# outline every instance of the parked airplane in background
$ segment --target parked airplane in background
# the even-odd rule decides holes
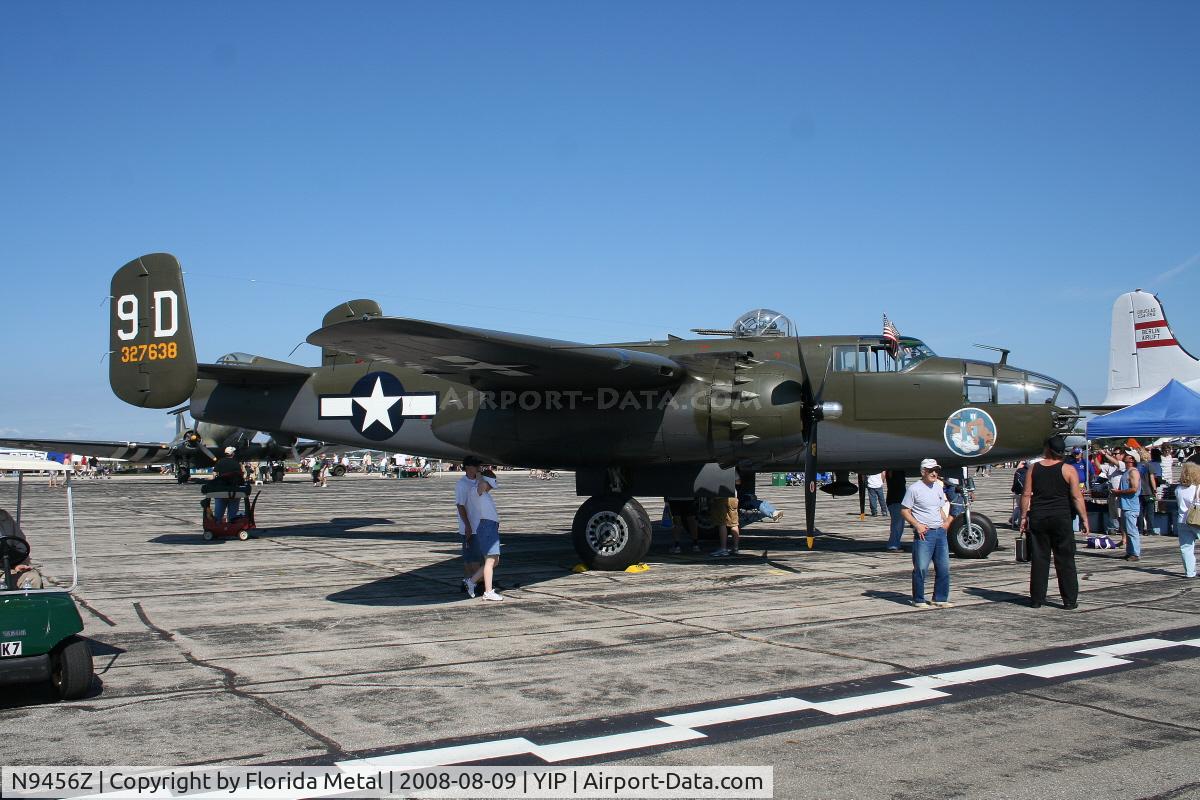
[[[1155,295],[1139,289],[1116,298],[1112,312],[1108,382],[1108,391],[1101,407],[1087,407],[1096,410],[1113,410],[1137,403],[1151,396],[1174,378],[1194,390],[1200,391],[1200,361],[1181,346],[1170,329],[1161,303]]]
[[[223,453],[224,448],[232,446],[239,461],[272,462],[271,477],[274,482],[282,482],[285,472],[282,462],[286,459],[296,460],[328,448],[323,442],[299,441],[293,436],[278,433],[266,442],[254,442],[257,431],[241,427],[204,422],[199,422],[190,427],[186,426],[184,410],[180,409],[177,413],[176,437],[170,442],[108,441],[0,438],[1,447],[24,448],[127,461],[137,464],[172,464],[177,481],[183,483],[189,479],[192,469],[211,467]],[[233,354],[223,359],[236,359],[240,354]]]

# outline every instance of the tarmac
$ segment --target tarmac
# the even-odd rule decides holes
[[[781,522],[747,526],[739,558],[667,555],[670,533],[659,530],[644,573],[578,573],[568,530],[579,503],[570,474],[544,482],[517,471],[500,474],[503,604],[469,599],[459,592],[461,568],[453,507],[454,473],[400,480],[351,475],[314,489],[304,475],[262,488],[255,539],[201,541],[198,487],[150,475],[74,482],[81,579],[78,594],[98,676],[87,698],[60,704],[39,688],[6,687],[0,695],[0,763],[101,765],[430,763],[773,766],[776,797],[1169,798],[1200,796],[1195,750],[1200,737],[1200,630],[1195,579],[1185,579],[1174,538],[1147,536],[1141,562],[1125,562],[1118,553],[1078,549],[1081,595],[1078,611],[1060,608],[1052,572],[1049,605],[1027,607],[1028,565],[1014,562],[1013,533],[1001,525],[1001,550],[982,560],[952,559],[952,609],[918,610],[909,606],[911,559],[885,550],[887,519],[859,516],[857,498],[820,498],[815,548],[804,543],[802,489],[760,485],[760,494],[786,512]],[[69,577],[63,490],[28,484],[22,524],[47,575]],[[980,478],[975,509],[1004,522],[1011,507],[1010,472]],[[0,506],[14,507],[15,480],[0,480]],[[654,519],[662,502],[644,501]]]

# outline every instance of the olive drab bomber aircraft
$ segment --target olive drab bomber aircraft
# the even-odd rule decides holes
[[[390,450],[455,461],[473,454],[488,463],[575,471],[577,494],[586,498],[573,519],[572,536],[581,559],[593,569],[622,569],[643,559],[651,543],[651,519],[636,498],[734,496],[737,472],[805,471],[806,533],[813,536],[817,470],[839,474],[833,493],[844,494],[847,473],[912,468],[923,458],[934,457],[945,467],[1014,460],[1038,452],[1047,435],[1069,431],[1079,414],[1077,398],[1062,382],[1006,364],[938,357],[919,340],[889,332],[879,336],[797,336],[788,318],[764,309],[745,315],[729,330],[693,329],[706,338],[593,345],[383,315],[379,303],[361,298],[335,306],[306,341],[321,348],[321,365],[309,367],[240,353],[215,364],[197,364],[179,263],[171,254],[144,255],[121,268],[111,281],[110,382],[115,395],[137,407],[170,408],[185,402],[197,422],[293,434],[356,447]],[[995,547],[995,530],[976,531],[976,556]]]

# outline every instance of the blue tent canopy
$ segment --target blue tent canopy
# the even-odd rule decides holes
[[[1183,436],[1200,435],[1200,394],[1192,390],[1175,380],[1171,380],[1166,386],[1147,399],[1123,409],[1089,420],[1086,425],[1086,435],[1089,440],[1108,437],[1144,436]]]

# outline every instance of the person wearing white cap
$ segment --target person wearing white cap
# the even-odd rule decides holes
[[[909,486],[901,503],[901,514],[914,530],[912,556],[914,568],[912,575],[912,604],[919,608],[948,608],[954,605],[949,601],[950,579],[950,566],[947,533],[950,521],[945,508],[947,502],[942,484],[939,480],[940,466],[935,459],[927,458],[921,462],[921,479]],[[932,606],[925,598],[925,579],[931,560],[934,566],[935,578]]]

